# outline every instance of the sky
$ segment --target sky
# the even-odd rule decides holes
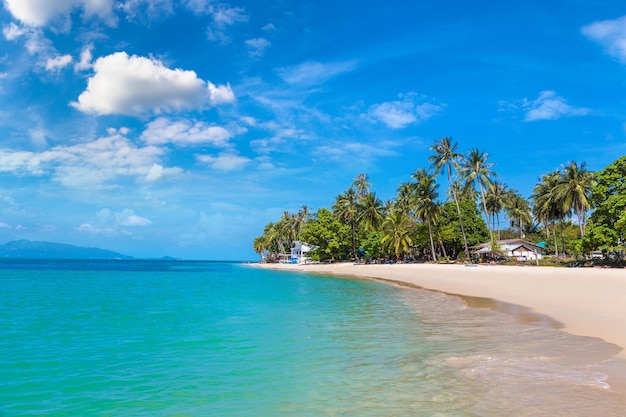
[[[285,211],[295,212],[304,204],[312,211],[331,205],[336,196],[348,188],[357,174],[366,172],[379,199],[392,199],[399,184],[408,180],[415,169],[429,167],[430,146],[440,137],[451,137],[463,154],[473,147],[488,153],[499,180],[528,198],[539,177],[573,160],[596,172],[626,153],[626,4],[620,0],[490,1],[355,1],[231,0],[3,0],[0,22],[0,244],[19,239],[56,242],[114,250],[131,256],[218,260],[256,260],[251,241]],[[446,179],[442,175],[440,192],[445,199]]]

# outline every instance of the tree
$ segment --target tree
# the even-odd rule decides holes
[[[383,222],[382,227],[383,236],[381,240],[382,245],[391,251],[395,254],[397,259],[402,259],[403,255],[407,252],[413,243],[411,236],[412,222],[408,214],[401,210],[393,209],[387,214],[387,215]]]
[[[493,182],[489,188],[486,195],[486,207],[491,217],[493,225],[492,230],[495,230],[495,219],[497,219],[498,228],[497,229],[498,233],[496,238],[500,239],[500,221],[499,214],[504,208],[505,202],[509,193],[507,186],[501,182]]]
[[[333,206],[333,212],[337,218],[339,220],[346,223],[351,228],[352,252],[355,259],[357,258],[356,245],[356,229],[358,213],[358,204],[356,192],[353,187],[348,189],[348,190],[337,197]]]
[[[253,243],[253,248],[256,254],[257,253],[260,257],[262,262],[264,260],[264,256],[263,256],[266,251],[266,244],[265,240],[262,236],[258,236],[254,238]]]
[[[367,195],[372,184],[368,182],[369,180],[369,174],[359,173],[354,179],[351,188],[354,188],[358,199],[363,199]]]
[[[358,205],[359,212],[358,221],[363,224],[366,231],[371,232],[379,230],[384,218],[384,209],[382,201],[376,197],[375,193],[370,192],[361,198]]]
[[[524,239],[524,227],[532,224],[531,210],[528,201],[519,194],[513,193],[510,199],[509,198],[505,207],[506,212],[511,222],[512,227],[517,225],[520,235],[520,239]]]
[[[584,161],[580,166],[575,162],[570,161],[563,169],[561,179],[555,190],[555,196],[558,201],[562,202],[564,209],[568,212],[572,210],[577,214],[581,236],[585,235],[585,213],[590,207],[589,197],[595,184],[594,174],[587,170]]]
[[[427,225],[431,249],[431,254],[433,261],[437,261],[434,243],[432,225],[436,220],[441,212],[440,207],[436,201],[438,194],[437,190],[438,186],[433,175],[429,174],[425,169],[418,169],[412,174],[412,178],[415,182],[415,214],[418,219]]]
[[[464,180],[467,187],[478,186],[482,200],[484,213],[492,242],[493,240],[493,234],[489,220],[489,212],[487,208],[485,190],[491,188],[491,178],[497,175],[491,170],[496,164],[487,162],[488,156],[489,155],[485,152],[473,147],[463,159],[460,167],[461,175]]]
[[[464,248],[467,258],[469,258],[469,250],[467,242],[467,238],[464,227],[458,198],[453,183],[452,169],[456,171],[459,169],[459,160],[462,154],[456,153],[457,143],[452,143],[451,138],[445,137],[435,141],[435,145],[431,146],[430,150],[434,152],[428,159],[436,175],[440,172],[442,168],[446,169],[450,187],[456,207],[462,236],[464,244]]]
[[[626,240],[626,155],[618,159],[600,171],[596,173],[597,182],[593,188],[590,198],[590,202],[594,210],[590,217],[588,229],[583,239],[583,247],[589,251],[600,249],[608,250],[615,249],[623,252],[623,245]]]
[[[321,208],[310,218],[302,235],[302,239],[318,248],[312,253],[317,260],[336,259],[341,259],[347,256],[351,251],[350,236],[350,229],[348,225],[343,224],[335,217],[331,211],[325,208]]]
[[[556,170],[542,176],[533,190],[531,198],[533,203],[533,214],[536,219],[544,224],[549,238],[549,225],[554,225],[554,234],[555,255],[559,256],[556,229],[557,222],[561,224],[561,232],[562,247],[565,247],[563,226],[563,222],[567,214],[564,206],[557,196],[557,187],[561,180],[562,175],[560,170]]]
[[[453,202],[447,202],[443,204],[441,215],[438,221],[438,232],[442,238],[443,244],[449,251],[449,255],[453,258],[458,256],[463,250],[464,243],[461,238],[459,217]],[[460,207],[464,222],[468,245],[476,245],[485,242],[489,240],[489,233],[483,217],[477,207],[475,201],[471,200],[465,200],[460,203]]]

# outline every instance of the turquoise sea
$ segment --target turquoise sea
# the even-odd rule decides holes
[[[517,324],[511,316],[483,308],[471,308],[458,297],[370,281],[268,270],[238,263],[158,261],[0,261],[0,416],[497,416],[625,416],[625,398],[611,389],[596,365],[616,354],[616,348],[597,339],[572,336],[548,327]]]

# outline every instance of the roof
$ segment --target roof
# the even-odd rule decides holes
[[[524,240],[520,239],[506,239],[504,240],[498,240],[496,244],[509,251],[513,251],[523,247],[530,250],[535,251],[541,252],[544,248],[540,246]],[[471,249],[474,249],[478,252],[482,253],[491,251],[491,242],[487,242],[471,247]]]

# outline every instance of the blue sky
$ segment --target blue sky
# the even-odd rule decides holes
[[[439,137],[452,136],[463,152],[475,147],[488,152],[501,181],[528,197],[539,176],[570,161],[585,162],[590,170],[599,170],[626,153],[626,5],[621,1],[591,1],[573,0],[509,2],[415,1],[317,1],[109,0],[4,0],[0,21],[0,244],[17,239],[43,240],[110,249],[138,257],[172,256],[188,259],[257,259],[251,248],[253,238],[286,210],[327,207],[362,172],[368,174],[378,196],[388,200],[416,168],[428,166],[429,147]]]

